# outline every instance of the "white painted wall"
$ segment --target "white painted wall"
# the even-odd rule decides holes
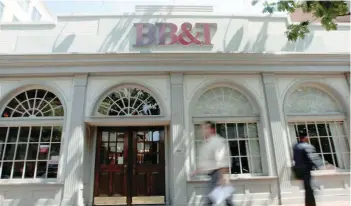
[[[58,22],[52,25],[46,24],[11,25],[5,23],[0,29],[0,53],[17,54],[78,53],[110,53],[121,52],[125,53],[154,52],[240,52],[259,53],[266,52],[270,53],[289,52],[324,53],[350,53],[350,48],[348,42],[350,42],[349,25],[341,24],[338,25],[339,30],[326,32],[321,26],[315,25],[310,27],[311,33],[303,40],[299,40],[294,43],[288,42],[284,33],[289,22],[287,17],[241,16],[226,16],[216,15],[209,13],[173,13],[167,14],[158,12],[151,14],[131,14],[120,16],[65,16],[58,17]],[[198,46],[154,46],[143,48],[133,48],[136,40],[133,24],[139,22],[170,22],[180,25],[184,22],[197,23],[195,22],[217,23],[217,31],[212,33],[214,34],[212,41],[213,46],[202,47]]]
[[[47,22],[53,22],[54,18],[50,12],[43,3],[39,0],[0,0],[0,2],[4,4],[4,11],[2,17],[1,19],[0,17],[0,22],[3,23],[14,22],[14,18],[16,18],[18,22],[31,22],[33,21],[32,17],[32,13],[35,8],[40,13],[41,17],[40,21]]]

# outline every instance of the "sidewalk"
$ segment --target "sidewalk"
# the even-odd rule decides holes
[[[333,202],[323,202],[319,203],[317,202],[316,206],[350,206],[350,202],[348,201],[337,201]],[[285,204],[282,206],[306,206],[303,204]]]

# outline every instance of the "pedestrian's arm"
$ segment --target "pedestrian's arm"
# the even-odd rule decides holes
[[[317,154],[314,146],[310,145],[309,146],[305,148],[305,150],[307,154],[307,155],[311,162],[314,166],[314,167],[319,168],[320,168],[324,165],[323,162],[322,158]]]

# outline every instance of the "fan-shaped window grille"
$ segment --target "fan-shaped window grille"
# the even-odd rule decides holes
[[[63,106],[61,102],[56,95],[48,91],[40,89],[32,89],[34,90],[29,90],[19,94],[10,101],[6,106],[2,114],[2,117],[35,117],[56,116],[64,116]]]
[[[247,98],[241,93],[231,88],[227,87],[218,87],[209,90],[200,96],[196,103],[194,112],[193,116],[215,115],[224,116],[255,116],[255,110]]]
[[[300,87],[290,94],[290,95],[285,102],[285,113],[290,114],[298,113],[303,114],[320,114],[337,113],[341,112],[335,100],[331,98],[328,94],[323,91],[313,87]]]
[[[98,113],[102,115],[115,116],[130,116],[151,115],[160,115],[160,108],[158,103],[152,95],[145,91],[137,88],[123,88],[109,94],[107,97],[105,97],[99,106]]]

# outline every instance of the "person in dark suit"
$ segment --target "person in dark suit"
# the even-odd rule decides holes
[[[307,134],[301,134],[299,138],[300,141],[293,147],[293,152],[294,164],[293,168],[296,178],[303,181],[305,192],[305,206],[316,206],[316,203],[312,187],[311,180],[311,172],[312,170],[321,168],[324,164],[320,156],[317,154],[314,146],[308,143],[308,138]]]

